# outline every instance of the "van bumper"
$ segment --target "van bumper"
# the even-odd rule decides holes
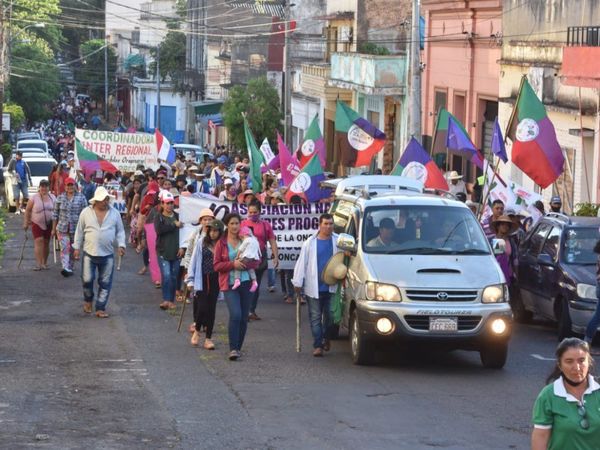
[[[506,342],[510,339],[512,332],[512,313],[507,303],[505,308],[494,310],[477,310],[469,314],[458,315],[459,331],[429,331],[429,317],[452,317],[447,314],[409,314],[417,311],[399,311],[368,309],[362,308],[358,304],[356,310],[361,332],[368,340],[390,342],[434,344],[438,348],[477,350],[486,345]],[[380,333],[377,329],[377,321],[382,318],[387,318],[394,324],[391,332],[387,334]],[[505,322],[506,328],[504,332],[499,335],[492,330],[492,324],[498,318]]]

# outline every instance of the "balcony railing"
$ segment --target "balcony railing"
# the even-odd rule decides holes
[[[404,95],[406,87],[406,55],[390,55],[380,56],[357,53],[333,53],[331,57],[331,68],[330,85],[345,89],[357,90],[370,95]]]
[[[579,27],[568,27],[567,34],[567,46],[581,46],[600,47],[600,26],[581,26]]]

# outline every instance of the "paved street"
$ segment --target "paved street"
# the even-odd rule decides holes
[[[63,279],[56,265],[49,271],[33,272],[32,239],[28,240],[21,270],[16,268],[23,237],[20,218],[10,217],[7,228],[16,235],[7,243],[0,279],[0,448],[104,448],[108,449],[219,448],[314,448],[493,449],[528,448],[530,407],[553,363],[549,359],[556,344],[555,331],[544,324],[517,327],[506,368],[499,371],[482,369],[477,353],[396,352],[385,354],[379,367],[359,367],[351,365],[348,341],[334,341],[332,351],[320,360],[309,354],[310,334],[303,315],[303,353],[294,352],[294,306],[283,304],[280,293],[266,294],[258,312],[264,320],[250,324],[242,361],[227,362],[225,303],[218,303],[216,352],[190,348],[188,332],[176,333],[177,316],[159,310],[160,295],[147,278],[136,274],[142,259],[129,249],[120,272],[116,272],[107,321],[82,314],[81,291],[79,276]]]

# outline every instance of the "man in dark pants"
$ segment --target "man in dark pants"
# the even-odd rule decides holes
[[[261,205],[259,201],[255,200],[249,204],[247,218],[242,222],[242,226],[246,226],[252,229],[254,235],[260,244],[260,249],[264,259],[267,255],[267,241],[270,245],[273,256],[273,268],[277,271],[278,263],[278,248],[271,224],[265,221],[260,218],[261,209]],[[267,264],[262,263],[256,271],[256,279],[259,286],[257,290],[253,293],[253,297],[250,309],[249,320],[260,320],[260,318],[256,313],[262,277],[267,268]],[[265,258],[262,262],[266,262]]]
[[[329,350],[329,331],[332,325],[331,306],[331,295],[335,290],[335,286],[330,286],[323,281],[323,271],[332,255],[337,252],[337,234],[333,234],[333,217],[327,213],[321,215],[319,221],[319,231],[304,242],[294,269],[294,276],[292,280],[296,293],[300,293],[303,288],[308,302],[308,309],[311,331],[313,338],[313,356],[318,357],[323,356],[323,352]]]

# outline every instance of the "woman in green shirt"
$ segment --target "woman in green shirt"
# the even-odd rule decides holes
[[[576,338],[566,338],[558,346],[556,351],[557,365],[555,369],[548,379],[548,385],[542,389],[534,405],[533,414],[532,450],[584,450],[600,448],[600,386],[591,374],[593,367],[589,346],[586,342]]]
[[[183,255],[179,248],[179,229],[182,225],[174,211],[174,197],[169,191],[163,191],[159,197],[161,201],[161,213],[156,215],[154,222],[154,226],[157,234],[156,248],[162,281],[162,291],[163,301],[160,305],[160,309],[176,309],[175,303],[174,303],[180,264],[180,260]]]

